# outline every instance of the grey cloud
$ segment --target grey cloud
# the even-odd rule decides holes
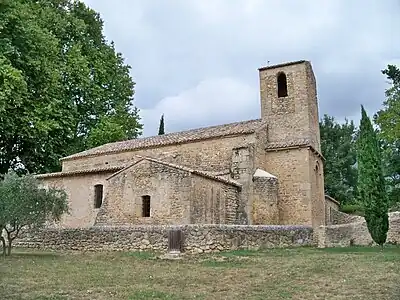
[[[155,133],[160,114],[165,113],[171,129],[177,130],[251,118],[259,115],[258,82],[257,68],[266,64],[267,59],[274,63],[292,60],[305,59],[311,60],[317,78],[320,108],[320,114],[327,113],[341,119],[359,115],[359,105],[363,103],[371,115],[380,107],[384,97],[385,79],[380,72],[389,62],[399,60],[400,42],[398,38],[400,22],[398,17],[399,7],[398,1],[376,1],[372,0],[282,1],[252,0],[235,1],[227,0],[178,0],[128,1],[88,0],[84,1],[99,12],[105,22],[105,30],[108,38],[115,41],[117,49],[123,53],[132,68],[132,75],[137,83],[136,90],[136,104],[142,111],[146,135]],[[242,110],[238,113],[232,110],[212,112],[216,96],[230,98],[221,101],[219,105],[230,105]],[[171,105],[178,105],[189,110],[196,110],[196,105],[200,106],[198,116],[189,111],[190,118],[181,117],[175,112],[182,110]],[[245,94],[235,97],[237,87],[243,87],[250,99],[245,99]],[[221,84],[219,93],[212,82]],[[185,106],[193,98],[198,102],[190,102],[193,107]],[[197,92],[205,98],[200,99]]]

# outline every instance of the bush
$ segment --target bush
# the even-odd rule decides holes
[[[342,205],[340,209],[340,211],[344,213],[351,214],[355,215],[364,216],[364,210],[362,205],[360,204],[349,204],[347,205]]]
[[[400,202],[396,202],[398,203],[391,204],[393,205],[391,206],[389,211],[392,212],[400,211]]]

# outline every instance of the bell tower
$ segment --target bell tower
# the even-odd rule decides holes
[[[264,67],[259,69],[261,110],[261,117],[268,122],[268,142],[285,142],[289,145],[307,142],[319,152],[321,151],[320,146],[319,120],[316,81],[310,62],[303,60]]]
[[[323,158],[321,154],[318,107],[316,81],[310,62],[303,60],[259,68],[261,111],[261,116],[268,126],[268,134],[265,149],[265,157],[262,167],[267,171],[276,176],[279,182],[278,197],[277,205],[280,224],[298,224],[311,225],[315,228],[325,224],[325,205],[323,167]]]

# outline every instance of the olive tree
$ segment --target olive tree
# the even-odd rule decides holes
[[[61,189],[43,187],[38,179],[31,175],[18,176],[14,171],[4,175],[4,179],[0,183],[0,229],[2,233],[1,239],[3,247],[3,255],[11,255],[12,243],[18,236],[23,228],[37,229],[43,227],[48,222],[58,222],[63,214],[69,212],[67,197],[65,191]]]

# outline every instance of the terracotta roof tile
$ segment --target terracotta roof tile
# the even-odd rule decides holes
[[[35,177],[39,179],[44,178],[58,177],[62,177],[78,175],[96,173],[111,172],[115,172],[120,170],[124,167],[119,166],[117,167],[96,168],[72,171],[62,172],[58,172],[42,174],[38,174],[34,175]]]
[[[292,139],[294,140],[290,140],[275,142],[269,142],[266,147],[266,150],[272,149],[270,150],[276,149],[292,147],[303,146],[307,145],[311,145],[311,141],[308,139]]]
[[[136,149],[140,149],[166,145],[177,144],[191,142],[213,138],[242,134],[249,134],[255,132],[262,123],[262,119],[254,119],[256,120],[251,120],[221,125],[207,127],[184,131],[155,136],[148,137],[129,140],[107,144],[68,156],[61,159],[62,160],[66,160],[88,156],[95,156],[101,154],[122,152]]]

